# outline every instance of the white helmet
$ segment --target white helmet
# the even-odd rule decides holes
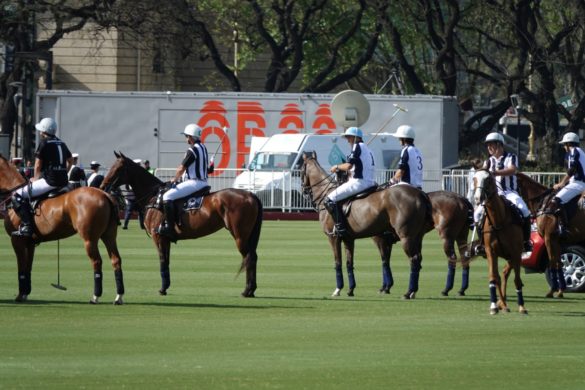
[[[488,134],[484,142],[484,143],[493,142],[500,142],[503,144],[505,143],[504,138],[502,134],[495,132],[491,132],[493,133]]]
[[[196,124],[188,124],[185,128],[183,132],[180,134],[188,135],[193,137],[197,139],[200,139],[203,131],[201,127],[200,127]]]
[[[577,145],[580,141],[579,137],[576,133],[570,132],[564,134],[562,140],[558,143],[562,144],[569,143],[577,143]]]
[[[396,132],[391,134],[393,137],[398,138],[403,138],[415,140],[415,133],[414,128],[408,125],[402,125],[397,128]]]
[[[43,118],[40,122],[35,125],[35,128],[39,131],[45,133],[49,135],[56,135],[57,125],[54,119],[50,118]]]
[[[344,133],[343,137],[351,136],[363,138],[363,134],[362,130],[356,127],[349,127]]]

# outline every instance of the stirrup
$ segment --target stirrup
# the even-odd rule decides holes
[[[177,240],[177,234],[175,230],[167,225],[168,224],[163,224],[157,229],[159,235],[164,236],[170,239],[171,241],[176,242]]]
[[[339,224],[335,224],[334,226],[333,233],[334,235],[342,238],[346,236],[347,234],[347,229],[343,226]]]
[[[484,245],[480,244],[478,244],[473,247],[471,253],[476,256],[487,257],[487,253],[486,253]]]
[[[20,225],[18,230],[13,231],[11,234],[12,236],[27,237],[32,237],[33,233],[33,228],[29,225]]]

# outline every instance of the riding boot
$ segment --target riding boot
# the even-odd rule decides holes
[[[530,217],[525,217],[523,220],[523,226],[522,224],[523,229],[524,241],[524,252],[531,252],[533,249],[533,244],[531,240],[531,230],[532,225]]]
[[[550,206],[556,216],[557,216],[558,224],[559,237],[564,239],[567,235],[568,221],[568,217],[564,206],[559,198],[554,197],[552,201],[550,202]]]
[[[165,220],[161,225],[159,229],[159,235],[165,236],[169,238],[173,241],[176,241],[177,237],[177,234],[175,230],[175,215],[174,204],[172,200],[163,202],[163,209]]]
[[[471,248],[472,254],[476,256],[487,257],[483,240],[483,226],[485,218],[485,213],[484,213],[476,224],[478,238],[475,245],[472,242],[472,250]]]
[[[332,201],[328,198],[324,202],[325,207],[332,217],[335,225],[334,232],[337,236],[342,237],[346,234],[345,222],[342,209],[340,205],[336,202]]]
[[[12,235],[16,236],[27,237],[32,237],[33,233],[33,215],[29,201],[27,198],[23,198],[19,196],[15,196],[12,200],[14,210],[21,219],[21,223],[18,230],[12,232]]]

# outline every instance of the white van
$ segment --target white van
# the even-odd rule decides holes
[[[267,208],[289,206],[296,208],[302,201],[299,169],[302,165],[302,153],[315,151],[320,165],[328,172],[331,166],[345,162],[350,152],[350,146],[346,139],[340,134],[317,135],[313,134],[277,134],[268,138],[256,153],[244,172],[237,176],[234,182],[234,187],[251,191],[257,193]],[[377,170],[385,170],[395,168],[400,154],[401,147],[399,141],[388,134],[380,134],[368,145],[374,154]],[[270,199],[272,204],[266,204],[265,199]],[[364,139],[368,143],[368,135]]]

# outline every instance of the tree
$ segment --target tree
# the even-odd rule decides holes
[[[72,2],[32,0],[0,0],[0,7],[1,12],[0,21],[0,40],[13,55],[14,59],[0,76],[0,128],[2,132],[8,134],[11,141],[14,133],[17,117],[16,97],[19,92],[23,101],[24,112],[22,116],[23,134],[23,157],[30,159],[32,155],[32,146],[34,131],[32,109],[34,105],[34,91],[36,87],[39,60],[44,59],[50,63],[51,58],[48,52],[62,37],[71,32],[82,29],[91,21],[100,22],[100,16],[107,14],[114,0],[87,0]],[[42,26],[46,35],[38,37],[36,33],[38,25]]]

